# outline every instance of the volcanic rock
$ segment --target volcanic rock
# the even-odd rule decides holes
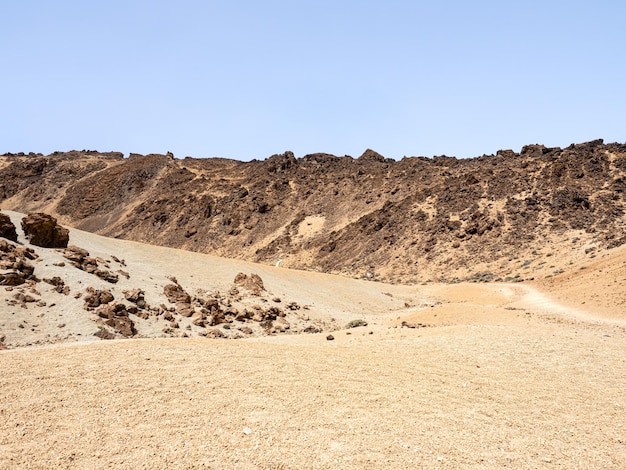
[[[184,302],[177,302],[176,307],[176,312],[180,315],[187,318],[192,316],[195,312],[195,308],[188,303]]]
[[[5,214],[0,213],[0,237],[2,237],[12,241],[17,242],[17,234],[15,225],[12,222],[9,216]]]
[[[236,275],[234,282],[235,284],[248,290],[254,295],[259,295],[265,290],[264,285],[262,279],[258,275],[253,273],[249,276],[241,272]]]
[[[134,289],[127,291],[123,291],[126,300],[136,304],[138,307],[143,308],[145,307],[145,294],[144,290],[140,289]],[[139,305],[141,302],[142,306]]]
[[[118,333],[125,337],[129,337],[134,336],[137,332],[135,328],[134,322],[130,319],[126,317],[117,317],[106,320],[104,323],[112,328]]]
[[[93,335],[103,340],[111,340],[116,338],[116,334],[112,332],[106,328],[101,328]]]
[[[31,244],[46,248],[63,248],[67,247],[69,239],[69,230],[57,224],[56,218],[44,213],[31,213],[22,219],[21,225],[27,238]]]
[[[168,284],[164,286],[164,293],[165,295],[171,303],[178,303],[189,304],[191,301],[191,296],[178,284]]]
[[[65,282],[59,276],[55,276],[51,278],[44,278],[43,281],[53,286],[54,286],[54,291],[67,295],[68,295],[70,291],[70,287],[65,285]]]
[[[6,240],[0,239],[0,285],[13,286],[24,284],[28,280],[36,280],[34,273],[35,267],[26,260],[36,259],[37,256],[31,251],[33,249],[17,246]]]
[[[77,267],[81,267],[85,258],[89,257],[89,252],[82,248],[73,245],[69,245],[63,252],[63,256],[67,259],[71,261],[73,265]]]
[[[95,308],[101,305],[110,303],[114,300],[114,296],[110,291],[106,290],[98,290],[88,287],[87,289],[87,293],[84,297],[85,303],[85,307],[90,308]]]
[[[63,251],[63,256],[71,262],[77,268],[94,275],[106,281],[115,284],[120,280],[118,275],[107,270],[99,267],[99,258],[90,257],[88,251],[79,247],[71,245]]]
[[[50,155],[22,154],[0,157],[0,192],[15,210],[53,210],[78,228],[110,236],[275,265],[279,263],[294,268],[395,282],[445,281],[451,272],[467,280],[475,274],[473,266],[489,264],[488,271],[503,280],[511,270],[510,260],[569,236],[576,230],[584,243],[604,251],[626,243],[626,145],[598,140],[562,148],[528,145],[519,152],[504,150],[470,159],[447,157],[408,157],[396,162],[368,149],[360,158],[317,153],[297,158],[290,151],[261,161],[240,162],[223,159],[172,159],[166,155],[133,155],[127,159],[97,152],[58,152]]]

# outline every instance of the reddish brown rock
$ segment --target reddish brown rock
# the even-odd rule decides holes
[[[207,323],[211,326],[213,326],[224,323],[226,321],[224,313],[222,311],[218,311],[214,309],[213,309],[211,314],[207,317]]]
[[[190,295],[178,284],[169,284],[164,287],[164,293],[165,295],[171,303],[190,303],[191,299]]]
[[[137,332],[135,328],[134,322],[130,319],[126,317],[114,317],[116,318],[109,319],[105,321],[105,324],[111,327],[120,334],[125,337],[129,337],[134,336]]]
[[[176,312],[182,316],[185,317],[191,317],[195,312],[195,311],[194,307],[187,303],[179,302],[176,306]]]
[[[123,291],[124,298],[130,302],[134,303],[140,308],[144,308],[145,304],[145,292],[141,289],[131,289],[133,290]]]
[[[17,238],[16,228],[8,215],[0,213],[0,237],[16,242]]]
[[[107,270],[99,267],[99,258],[90,257],[88,251],[79,247],[71,245],[66,248],[63,252],[63,256],[70,261],[76,267],[86,272],[94,275],[106,281],[115,284],[120,280],[118,275]],[[105,260],[100,260],[101,263]]]
[[[0,271],[0,285],[7,286],[15,286],[24,284],[26,281],[24,274],[16,271],[6,271],[4,272]]]
[[[114,300],[114,296],[110,291],[106,290],[97,290],[91,287],[86,288],[87,293],[84,297],[85,303],[85,308],[96,308],[102,305],[108,304]]]
[[[262,281],[261,277],[254,273],[249,276],[244,273],[239,272],[236,276],[234,280],[235,284],[249,291],[254,295],[259,295],[265,290],[263,281]]]
[[[107,329],[108,328],[103,328],[101,327],[95,334],[94,332],[94,336],[98,337],[101,339],[106,340],[110,340],[115,339],[116,335],[112,332]]]
[[[63,248],[67,247],[69,239],[69,230],[57,224],[56,218],[44,213],[31,213],[22,219],[21,225],[27,238],[31,244],[42,247],[49,248]]]
[[[71,261],[76,267],[80,267],[83,263],[86,258],[89,257],[89,252],[82,248],[78,247],[74,245],[69,245],[63,252],[63,256],[67,259]]]
[[[204,327],[206,324],[206,314],[200,311],[197,312],[196,312],[191,316],[191,320],[192,324],[197,326]]]
[[[0,285],[13,286],[24,284],[28,280],[38,281],[34,274],[35,267],[27,261],[37,258],[31,249],[14,245],[14,244],[4,239],[0,239]]]
[[[66,286],[64,280],[57,276],[50,278],[44,278],[43,281],[53,286],[55,292],[63,294],[68,295],[70,291],[69,286]]]

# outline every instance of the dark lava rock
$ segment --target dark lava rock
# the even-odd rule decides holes
[[[29,240],[31,244],[46,248],[66,248],[69,240],[69,230],[57,224],[57,220],[53,217],[44,213],[31,213],[22,219],[21,224],[26,236]]]
[[[2,237],[15,242],[17,241],[17,235],[15,226],[8,215],[0,213],[0,237]]]

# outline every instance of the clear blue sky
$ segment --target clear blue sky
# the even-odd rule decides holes
[[[146,153],[171,151],[178,157],[223,157],[247,160],[291,150],[299,157],[316,151],[357,157],[369,147],[388,157],[448,155],[470,157],[536,142],[558,147],[598,138],[626,142],[626,2],[620,1],[368,1],[235,1],[103,1],[49,1],[7,0],[3,2],[0,35],[0,153],[81,149]]]

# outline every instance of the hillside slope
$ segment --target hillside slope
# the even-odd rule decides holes
[[[242,162],[222,159],[175,159],[170,155],[133,155],[126,159],[120,154],[88,151],[62,153],[0,156],[0,207],[24,212],[43,210],[59,217],[64,224],[105,235],[269,264],[397,282],[476,280],[515,280],[558,275],[575,262],[623,244],[626,239],[624,190],[626,186],[626,144],[605,144],[600,140],[559,149],[529,144],[519,154],[511,151],[461,161],[450,157],[386,159],[370,149],[357,159],[317,153],[296,159],[290,151],[261,161]]]

